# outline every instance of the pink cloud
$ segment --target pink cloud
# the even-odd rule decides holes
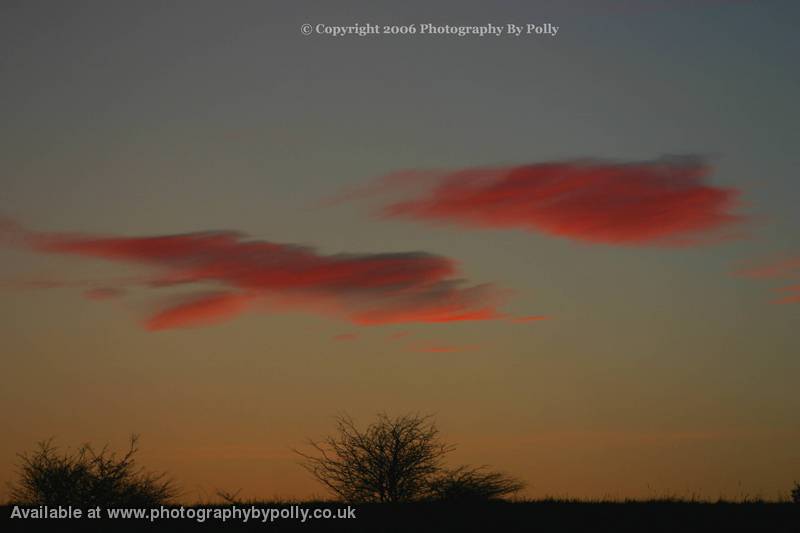
[[[775,303],[782,304],[796,303],[800,303],[800,285],[792,285],[790,286],[780,287],[775,290],[786,293],[791,293],[783,297],[772,301]]]
[[[218,323],[228,320],[245,311],[254,296],[246,294],[221,292],[207,295],[195,296],[184,300],[157,313],[146,321],[145,327],[150,331],[199,326],[204,326]]]
[[[743,268],[735,272],[735,275],[742,277],[761,279],[768,279],[794,277],[800,275],[800,256],[786,256],[767,261],[754,266]]]
[[[225,289],[212,295],[204,294],[184,300],[157,313],[146,324],[147,329],[156,330],[214,323],[231,318],[252,308],[251,300],[256,299],[277,309],[293,309],[340,317],[359,325],[373,325],[416,322],[438,323],[442,322],[495,319],[504,316],[497,310],[509,293],[489,284],[471,286],[456,277],[458,270],[456,263],[448,258],[423,252],[322,255],[307,247],[248,239],[236,232],[217,232],[131,237],[32,232],[9,224],[1,227],[4,243],[38,252],[99,259],[126,264],[137,264],[156,269],[144,284],[154,288],[164,288],[179,284],[215,284]],[[86,296],[97,296],[102,293],[92,292]]]
[[[741,267],[733,273],[737,276],[759,280],[796,279],[800,277],[800,256],[794,255],[784,255],[773,259],[757,262],[750,262],[750,265]],[[800,292],[800,285],[791,285],[775,288],[774,290],[784,292],[793,293],[783,297],[771,301],[778,304],[800,303],[800,294],[793,294]]]
[[[774,299],[774,303],[783,304],[796,303],[800,303],[800,294],[793,294],[795,295],[786,296],[786,297],[775,300]]]
[[[591,160],[541,163],[509,167],[472,168],[444,171],[412,171],[392,174],[360,189],[348,191],[334,201],[341,201],[385,194],[407,193],[410,197],[388,203],[379,211],[381,217],[449,224],[466,228],[520,229],[590,243],[635,246],[694,246],[731,238],[731,234],[724,232],[745,219],[731,211],[737,206],[740,190],[712,186],[706,181],[712,169],[697,157],[683,157],[631,163],[617,163]]]

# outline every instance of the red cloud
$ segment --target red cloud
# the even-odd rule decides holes
[[[505,316],[495,309],[507,295],[507,291],[501,291],[489,284],[463,288],[460,281],[448,280],[432,285],[424,285],[406,290],[390,301],[382,301],[379,306],[372,306],[353,315],[354,322],[363,325],[390,324],[416,322],[437,323],[476,320],[489,320],[501,318]]]
[[[771,278],[780,278],[793,277],[800,273],[800,256],[796,257],[784,257],[770,261],[764,264],[739,270],[735,274],[742,277],[770,279]]]
[[[348,192],[337,200],[373,195],[406,187],[414,190],[411,198],[384,206],[380,212],[382,217],[449,223],[465,227],[522,229],[585,242],[635,246],[644,245],[680,246],[696,245],[723,237],[718,233],[743,219],[732,213],[740,194],[738,190],[715,187],[706,183],[711,168],[698,159],[686,157],[625,164],[597,161],[552,162],[512,167],[466,169],[453,171],[396,173],[359,190]]]
[[[736,276],[762,280],[781,279],[797,279],[800,275],[800,256],[794,255],[783,256],[764,262],[755,266],[751,266],[740,269],[734,272]],[[772,301],[774,303],[782,304],[791,303],[800,303],[800,284],[775,288],[776,291],[794,293]]]
[[[784,304],[791,303],[800,303],[800,294],[794,294],[774,301],[774,303]]]
[[[152,330],[207,324],[230,318],[249,309],[254,298],[281,309],[288,308],[341,316],[356,324],[367,325],[414,322],[440,322],[494,319],[502,316],[496,309],[507,294],[492,285],[466,286],[464,281],[453,278],[457,273],[456,264],[448,258],[420,252],[401,253],[320,255],[308,247],[244,239],[242,235],[232,232],[216,232],[144,237],[123,237],[35,233],[19,229],[9,232],[7,228],[3,239],[39,252],[72,255],[145,265],[156,268],[158,273],[145,284],[152,287],[168,287],[175,284],[211,283],[225,287],[226,291],[183,301],[156,314],[145,325]]]
[[[185,327],[209,325],[227,320],[245,311],[253,297],[251,295],[236,293],[217,293],[208,295],[194,297],[161,311],[149,319],[145,325],[147,329],[152,331]]]
[[[455,264],[447,258],[421,253],[321,256],[306,247],[260,241],[243,241],[240,234],[232,232],[217,232],[165,236],[130,238],[104,238],[52,235],[36,235],[32,240],[34,249],[45,252],[80,255],[118,261],[142,263],[167,268],[167,274],[153,281],[154,285],[195,282],[199,280],[225,282],[242,289],[254,290],[271,289],[310,289],[320,290],[375,289],[440,281],[455,272]]]
[[[781,292],[786,292],[790,293],[790,294],[774,301],[774,303],[786,304],[787,303],[800,303],[800,285],[792,285],[778,288],[777,290]]]

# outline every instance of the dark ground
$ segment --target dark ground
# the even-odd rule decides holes
[[[152,523],[147,520],[95,520],[83,518],[70,520],[10,519],[12,506],[1,507],[0,531],[215,531],[232,530],[418,532],[478,531],[494,532],[517,531],[542,532],[546,531],[635,532],[787,532],[800,533],[800,505],[789,503],[711,503],[666,501],[617,503],[609,502],[582,502],[537,501],[533,502],[453,503],[355,505],[357,519],[316,519],[304,523],[289,519],[266,523],[221,522],[213,519],[201,523],[188,519],[164,519]],[[347,506],[333,503],[299,503],[305,507],[339,509]],[[255,503],[257,507],[287,508],[287,504]],[[247,508],[252,504],[242,503],[239,508]]]

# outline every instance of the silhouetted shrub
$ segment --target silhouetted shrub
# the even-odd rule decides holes
[[[800,504],[800,483],[796,482],[795,481],[795,485],[791,492],[791,497],[793,502],[799,504]]]
[[[59,453],[50,440],[41,442],[34,452],[20,454],[19,479],[11,485],[11,499],[16,503],[30,505],[70,505],[84,507],[149,507],[167,503],[176,496],[177,491],[172,481],[165,478],[165,474],[151,474],[136,466],[134,456],[138,450],[136,446],[138,436],[132,436],[129,449],[124,456],[118,457],[106,447],[97,452],[87,443],[72,453]]]
[[[464,466],[446,472],[438,478],[430,482],[429,497],[435,500],[461,501],[468,500],[495,500],[510,496],[520,491],[525,486],[523,482],[511,476],[495,471],[487,471],[484,467],[472,468]]]
[[[417,499],[425,492],[430,479],[442,470],[441,463],[443,456],[452,450],[451,446],[439,442],[437,429],[428,416],[410,415],[392,418],[380,413],[377,421],[371,424],[363,431],[357,428],[349,416],[337,417],[337,433],[321,442],[308,441],[318,454],[314,456],[297,451],[304,459],[302,466],[335,494],[346,501],[365,502],[393,502]]]
[[[377,420],[361,431],[348,416],[337,417],[336,433],[320,442],[308,441],[316,453],[308,454],[295,450],[303,459],[301,465],[339,498],[352,502],[395,502],[437,499],[497,499],[516,492],[524,486],[521,482],[504,474],[464,466],[451,470],[444,468],[443,459],[455,447],[441,441],[437,429],[430,416],[408,415],[391,418],[384,414],[379,414]]]

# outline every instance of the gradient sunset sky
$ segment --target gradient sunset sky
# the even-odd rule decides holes
[[[123,448],[130,433],[141,434],[141,463],[174,476],[188,501],[242,488],[241,497],[307,497],[325,492],[298,464],[291,450],[332,430],[334,415],[348,413],[363,425],[378,413],[433,412],[445,439],[458,445],[453,462],[490,465],[528,481],[527,497],[782,496],[800,476],[800,340],[800,219],[798,174],[799,4],[793,0],[414,2],[392,5],[379,2],[72,2],[4,1],[0,6],[0,358],[0,482],[14,480],[15,454],[52,435],[63,447],[89,442]],[[555,24],[557,36],[303,36],[302,24]]]

